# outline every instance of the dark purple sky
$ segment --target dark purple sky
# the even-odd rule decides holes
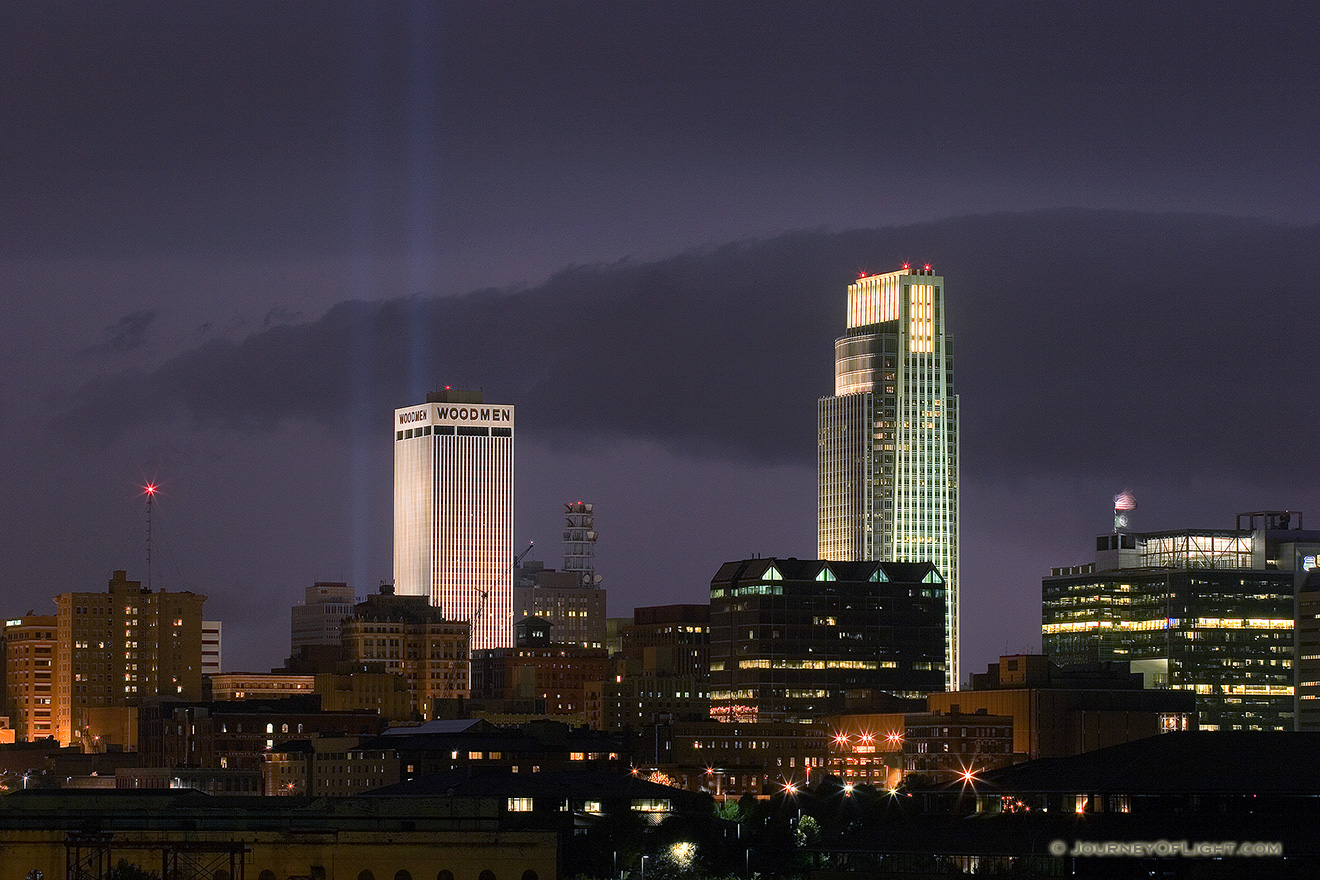
[[[1139,529],[1232,525],[1235,512],[1282,507],[1320,512],[1312,439],[1320,428],[1313,336],[1320,323],[1320,48],[1320,15],[1311,4],[625,3],[302,4],[218,3],[30,6],[0,10],[0,563],[4,613],[52,612],[55,592],[102,589],[111,568],[146,578],[141,480],[159,480],[153,586],[206,592],[208,614],[225,620],[227,668],[266,669],[288,653],[288,608],[314,580],[348,580],[364,591],[390,576],[390,410],[443,383],[478,388],[519,408],[517,541],[557,567],[562,500],[594,500],[612,615],[663,602],[701,601],[719,563],[751,554],[814,556],[814,400],[832,389],[832,339],[842,330],[845,285],[858,273],[929,260],[945,275],[962,405],[964,668],[1039,644],[1039,582],[1050,567],[1088,561],[1117,490],[1135,491]]]

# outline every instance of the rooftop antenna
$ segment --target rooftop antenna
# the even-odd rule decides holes
[[[147,521],[146,544],[147,570],[147,589],[150,593],[152,586],[152,561],[151,557],[152,543],[152,508],[155,495],[159,486],[149,481],[144,487],[143,491],[147,498]]]

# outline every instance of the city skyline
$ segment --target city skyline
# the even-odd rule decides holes
[[[720,564],[754,554],[814,556],[815,400],[829,393],[830,345],[838,335],[839,289],[858,274],[929,261],[956,284],[947,329],[958,337],[962,440],[961,531],[965,669],[1039,643],[1039,579],[1109,527],[1111,496],[1128,488],[1142,501],[1133,528],[1225,525],[1241,510],[1318,508],[1320,484],[1295,458],[1319,423],[1309,329],[1320,322],[1315,103],[1318,11],[1304,3],[1188,14],[1176,8],[1103,3],[1006,11],[963,2],[913,10],[847,2],[832,10],[771,2],[752,14],[682,1],[650,7],[331,6],[317,21],[281,4],[10,9],[0,33],[0,75],[12,86],[0,115],[0,286],[8,309],[0,337],[0,529],[9,613],[54,614],[51,595],[99,588],[113,569],[145,576],[139,484],[157,480],[152,586],[207,594],[207,617],[224,620],[227,667],[267,669],[282,658],[290,606],[316,581],[346,581],[365,594],[390,577],[391,461],[379,428],[396,408],[450,382],[519,406],[515,546],[554,546],[564,501],[592,499],[602,537],[595,554],[616,615],[655,601],[699,602]],[[940,46],[938,65],[878,48],[897,38]]]

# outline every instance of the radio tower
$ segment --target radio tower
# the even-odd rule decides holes
[[[154,497],[158,489],[156,484],[149,482],[144,486],[143,491],[147,498],[147,520],[146,543],[147,581],[147,591],[151,592],[152,580],[152,561],[151,557],[152,543],[152,510]]]
[[[581,502],[564,503],[565,524],[564,537],[564,571],[575,574],[579,587],[599,587],[602,578],[595,572],[594,551],[597,535],[594,526],[593,504]]]

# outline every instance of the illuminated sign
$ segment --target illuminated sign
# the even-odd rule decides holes
[[[513,407],[504,406],[443,404],[395,411],[398,426],[432,423],[437,424],[486,424],[513,425]]]
[[[473,406],[450,406],[440,406],[436,411],[436,421],[490,422],[512,423],[512,408],[508,407]]]

